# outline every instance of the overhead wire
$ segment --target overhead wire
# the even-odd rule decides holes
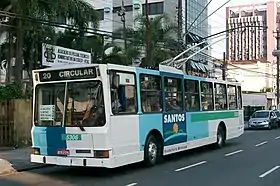
[[[79,29],[75,29],[71,26],[73,25],[65,24],[63,24],[67,26],[66,27],[61,25],[61,23],[56,22],[52,22],[40,19],[22,15],[8,12],[2,11],[0,11],[0,15],[10,17],[16,16],[15,17],[23,19],[27,19],[31,21],[37,21],[43,24],[45,24],[62,28],[71,28],[71,29],[79,31]],[[104,32],[108,34],[113,34],[113,32],[110,32],[102,30],[89,28],[85,28],[87,29],[86,33],[90,33],[98,35],[99,34],[95,31]],[[237,66],[232,64],[227,64],[240,69],[251,72],[259,74],[263,74],[266,75],[271,76],[271,74],[265,73],[260,72],[247,69],[240,67]],[[214,57],[207,54],[203,52],[201,52],[202,54],[212,58],[213,59],[218,59]],[[0,24],[8,27],[12,27],[15,28],[15,26],[9,25],[2,23]],[[90,32],[87,30],[92,30],[96,32]],[[222,32],[214,34],[213,34],[214,36],[219,34]],[[107,34],[103,34],[101,35],[105,35]],[[109,35],[107,36],[111,36],[113,35]],[[40,1],[45,1],[43,0],[42,0]],[[214,63],[213,61],[212,63]]]

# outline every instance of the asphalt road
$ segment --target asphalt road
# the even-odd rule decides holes
[[[74,186],[78,185],[87,186],[131,186],[135,185],[144,186],[167,186],[174,185],[209,186],[272,186],[280,185],[280,129],[269,131],[264,130],[252,131],[246,131],[242,137],[229,141],[224,149],[214,150],[210,147],[205,147],[181,153],[167,157],[164,163],[152,168],[145,168],[138,164],[110,170],[103,169],[85,168],[52,167],[14,174],[0,177],[0,186],[23,186],[27,185],[54,186],[58,185],[61,186]]]

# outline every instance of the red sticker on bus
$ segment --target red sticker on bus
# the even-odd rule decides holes
[[[68,150],[58,150],[57,153],[59,155],[69,155],[70,153],[70,151]]]

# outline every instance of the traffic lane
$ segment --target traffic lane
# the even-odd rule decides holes
[[[187,162],[190,163],[197,161],[201,158],[208,157],[214,157],[219,154],[222,155],[224,150],[225,153],[234,147],[231,146],[239,145],[238,141],[227,145],[224,149],[216,150],[212,150],[211,146],[208,146],[191,150],[173,155],[167,157],[164,163],[151,168],[146,168],[139,164],[135,164],[114,169],[86,168],[53,167],[52,167],[24,172],[7,177],[2,181],[0,177],[0,185],[7,185],[8,182],[14,182],[23,183],[27,185],[34,185],[38,184],[43,185],[47,184],[60,185],[88,185],[89,183],[93,183],[97,186],[106,185],[122,186],[139,182],[144,178],[150,179],[150,176],[155,177],[161,177],[164,172],[172,170],[174,167],[179,166]]]
[[[280,180],[276,178],[280,172],[280,163],[279,159],[280,149],[278,148],[280,141],[274,140],[260,146],[253,146],[240,152],[226,156],[229,152],[219,159],[221,160],[212,161],[208,161],[208,159],[201,159],[197,162],[190,164],[187,163],[178,167],[174,167],[173,170],[167,171],[159,177],[152,179],[143,179],[137,184],[146,186],[159,185],[168,185],[176,183],[180,185],[185,185],[186,183],[190,185],[225,186],[223,185],[232,186],[240,185],[257,186],[271,186],[280,185]]]
[[[244,135],[243,133],[243,137],[250,139],[257,140],[266,140],[271,138],[272,137],[279,137],[280,139],[280,128],[271,130],[263,129],[255,129],[245,130]]]
[[[251,148],[256,144],[260,142],[264,139],[268,140],[274,139],[280,132],[280,131],[255,131],[245,132],[244,135],[239,138],[231,140],[225,148],[217,150],[212,150],[212,148],[208,146],[168,156],[163,164],[157,166],[149,169],[143,167],[136,164],[111,170],[106,169],[86,168],[73,168],[57,167],[35,170],[28,172],[31,174],[23,174],[14,176],[13,181],[22,180],[31,184],[40,183],[54,183],[58,181],[64,181],[66,185],[73,184],[85,184],[93,182],[97,185],[124,185],[130,183],[136,183],[141,181],[143,177],[148,179],[156,177],[162,178],[162,173],[169,172],[175,168],[173,167],[179,167],[186,164],[193,164],[207,158],[208,161],[218,160],[225,155],[224,154],[242,149]],[[40,180],[36,178],[40,176]],[[63,183],[59,184],[63,186]]]

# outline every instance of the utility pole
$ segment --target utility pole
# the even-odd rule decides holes
[[[280,97],[279,92],[279,87],[280,89],[279,84],[279,69],[280,57],[278,54],[277,58],[277,62],[276,66],[277,64],[276,70],[277,68],[276,83],[276,87],[277,91],[276,89],[277,95],[277,102],[276,100],[277,104],[277,108],[279,104],[279,95]],[[276,37],[277,43],[277,50],[280,50],[280,32],[278,28],[277,30],[276,34],[277,33]]]
[[[223,58],[222,73],[222,79],[225,80],[226,80],[227,66],[226,54],[227,53],[223,52]]]
[[[124,0],[122,0],[122,4],[121,9],[118,13],[118,16],[122,17],[121,18],[121,20],[123,24],[123,34],[125,45],[124,43],[125,48],[125,52],[127,49],[127,45],[126,30],[126,21],[125,17],[126,13],[125,14]]]
[[[146,25],[146,64],[147,66],[150,62],[150,26],[149,13],[149,9],[148,0],[145,0],[145,9]]]
[[[182,0],[178,0],[178,42],[181,43],[182,41],[182,21],[183,23],[182,18]]]

